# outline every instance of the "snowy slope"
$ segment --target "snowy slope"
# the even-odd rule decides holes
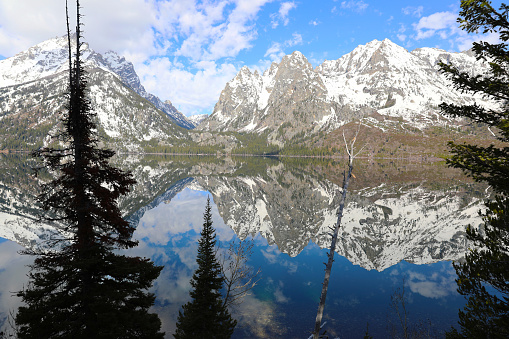
[[[188,116],[187,119],[192,123],[194,127],[198,126],[201,122],[207,118],[208,118],[208,114],[195,114],[197,115]]]
[[[359,108],[366,105],[377,109],[378,113],[390,116],[401,117],[412,122],[424,116],[436,113],[438,105],[443,102],[453,102],[457,104],[473,103],[475,100],[486,103],[481,96],[472,98],[471,94],[460,93],[452,89],[451,84],[439,70],[438,61],[449,62],[472,71],[482,71],[486,68],[472,56],[465,53],[449,53],[442,50],[431,48],[418,49],[410,52],[386,39],[382,41],[375,40],[365,45],[357,47],[354,51],[334,61],[326,61],[315,70],[322,75],[328,91],[328,100],[355,108]]]

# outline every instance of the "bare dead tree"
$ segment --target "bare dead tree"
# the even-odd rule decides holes
[[[16,313],[17,312],[13,310],[9,310],[9,314],[7,317],[7,325],[4,331],[0,331],[0,339],[7,339],[11,338],[14,339],[18,337],[17,332],[18,334],[18,327],[15,321]]]
[[[313,339],[318,339],[320,335],[321,323],[323,315],[328,287],[332,266],[334,259],[335,249],[341,223],[348,185],[352,175],[354,158],[362,151],[362,147],[356,154],[354,148],[357,136],[360,130],[360,121],[358,127],[358,128],[352,140],[351,140],[349,145],[343,131],[343,137],[345,144],[345,148],[348,155],[348,171],[343,173],[344,177],[339,209],[337,215],[337,221],[334,227],[329,227],[333,233],[331,233],[331,243],[328,255],[328,261],[326,265],[324,281],[322,285],[322,289],[313,334]]]
[[[432,323],[430,319],[421,319],[416,322],[411,321],[410,313],[407,306],[408,302],[408,297],[406,287],[406,279],[403,277],[402,285],[395,290],[391,296],[390,309],[390,314],[388,315],[387,328],[390,333],[391,338],[416,339],[434,339],[443,337],[443,333],[439,333],[436,328]]]
[[[261,269],[259,267],[256,271],[253,267],[249,266],[247,262],[251,255],[254,244],[252,241],[248,240],[239,241],[233,240],[229,245],[228,250],[220,255],[220,263],[224,278],[224,283],[225,293],[223,305],[227,307],[234,306],[242,303],[242,299],[249,294],[250,290],[256,286],[260,278]]]
[[[408,321],[408,311],[406,307],[407,296],[405,294],[405,280],[403,279],[402,287],[396,289],[391,297],[391,301],[390,308],[394,315],[396,315],[399,326],[403,333],[403,338],[410,339],[410,333]],[[394,338],[397,336],[397,330],[395,325],[390,322],[391,326],[391,333]]]

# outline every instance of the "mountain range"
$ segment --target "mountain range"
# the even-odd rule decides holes
[[[173,106],[169,100],[164,102],[145,90],[132,64],[115,52],[97,53],[85,44],[83,48],[83,60],[89,76],[89,97],[97,114],[99,132],[108,146],[121,150],[142,151],[148,146],[169,146],[215,145],[227,151],[246,144],[238,134],[251,134],[265,140],[265,144],[281,147],[298,144],[312,145],[308,140],[320,143],[327,135],[354,120],[361,120],[364,126],[382,133],[400,132],[427,135],[427,128],[441,126],[458,128],[464,126],[464,122],[441,116],[438,106],[441,102],[460,104],[478,103],[494,108],[495,104],[481,97],[454,90],[446,76],[440,73],[438,63],[442,61],[452,63],[462,70],[473,74],[484,73],[487,69],[486,64],[476,59],[471,52],[453,53],[433,48],[422,48],[409,51],[386,39],[382,41],[373,40],[336,60],[326,60],[314,69],[302,53],[297,51],[283,57],[280,63],[274,63],[261,74],[244,66],[234,78],[226,84],[210,116],[204,115],[187,118]],[[0,61],[0,149],[32,149],[48,142],[48,136],[58,125],[64,102],[63,94],[67,88],[68,50],[67,37],[57,37],[34,46],[12,57]]]
[[[452,63],[461,70],[471,73],[483,73],[488,69],[486,64],[476,60],[471,51],[454,53],[434,48],[420,48],[410,52],[387,39],[381,41],[375,40],[360,46],[337,60],[326,60],[314,69],[304,55],[297,51],[283,57],[280,63],[274,63],[261,75],[256,69],[253,73],[248,67],[243,67],[233,80],[227,83],[210,117],[202,122],[196,129],[207,131],[227,131],[268,133],[268,140],[282,144],[304,138],[322,131],[329,132],[354,119],[363,119],[364,123],[382,130],[389,128],[394,118],[407,122],[410,126],[422,130],[429,126],[450,125],[456,123],[441,115],[438,106],[443,101],[460,105],[476,102],[493,107],[494,104],[481,97],[454,90],[446,76],[439,71],[439,62]]]

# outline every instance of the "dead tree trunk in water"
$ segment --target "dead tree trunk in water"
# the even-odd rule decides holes
[[[345,142],[345,146],[348,156],[349,163],[348,166],[348,172],[344,176],[342,191],[342,196],[341,196],[339,209],[337,215],[337,221],[333,230],[331,244],[328,255],[328,261],[326,265],[324,281],[322,285],[322,289],[313,334],[313,339],[318,339],[320,334],[321,324],[325,303],[332,266],[334,259],[335,249],[341,223],[346,196],[347,191],[350,179],[352,177],[353,165],[353,161],[356,155],[360,153],[354,154],[354,146],[356,138],[360,128],[360,122],[359,124],[359,128],[351,142],[350,148],[348,145],[343,132],[343,137]]]

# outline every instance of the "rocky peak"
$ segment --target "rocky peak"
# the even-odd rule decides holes
[[[342,74],[347,73],[364,74],[371,75],[378,72],[388,72],[392,70],[401,71],[409,66],[419,62],[419,59],[412,55],[405,49],[389,40],[388,38],[382,41],[374,40],[365,45],[361,45],[354,49],[351,53],[347,54],[335,61],[327,61],[317,67],[316,71],[324,75],[331,75],[331,73]]]
[[[279,64],[275,62],[272,62],[271,66],[268,69],[263,72],[263,76],[264,78],[271,77],[275,76],[275,75],[277,72]]]
[[[28,83],[41,80],[59,75],[68,69],[68,37],[64,35],[40,43],[12,57],[0,61],[0,88]],[[130,88],[140,96],[148,100],[157,108],[167,114],[171,121],[184,128],[194,128],[193,124],[187,120],[183,114],[170,104],[165,104],[153,94],[147,93],[135,71],[133,64],[113,51],[108,51],[103,55],[92,50],[88,44],[84,43],[82,47],[82,59],[85,67],[89,69],[99,68],[120,79],[122,83]],[[75,34],[71,39],[71,52],[75,52]]]
[[[57,73],[63,70],[67,67],[67,38],[61,37],[45,41],[29,48],[29,49],[4,60],[0,61],[0,87],[12,86],[27,82],[33,81],[49,75]]]
[[[297,68],[312,69],[311,65],[307,59],[302,53],[298,51],[294,51],[292,54],[284,56],[282,59],[281,63],[279,64],[280,68],[285,68],[283,67],[292,68]]]
[[[247,87],[251,87],[257,83],[261,80],[261,78],[258,72],[252,73],[250,69],[246,66],[243,66],[233,80],[228,83],[229,86],[233,88],[239,87],[239,86],[247,90]]]

